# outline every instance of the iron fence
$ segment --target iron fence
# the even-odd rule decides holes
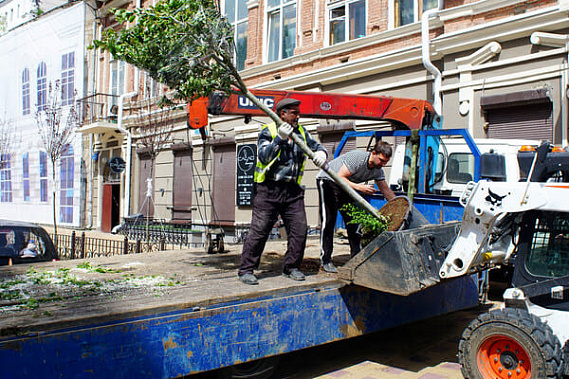
[[[174,247],[198,247],[204,245],[202,236],[203,232],[199,230],[192,229],[191,225],[169,222],[160,219],[139,217],[130,217],[124,219],[121,232],[131,240],[140,240],[147,244],[147,242],[165,244]]]
[[[52,235],[52,238],[57,248],[59,256],[61,260],[101,257],[117,255],[132,254],[154,251],[159,251],[181,249],[204,244],[190,241],[186,238],[181,233],[170,235],[168,240],[164,235],[160,236],[155,233],[149,234],[150,239],[143,234],[134,234],[135,238],[126,235],[121,239],[111,239],[88,237],[85,232],[77,233],[73,230],[70,235],[64,234]]]

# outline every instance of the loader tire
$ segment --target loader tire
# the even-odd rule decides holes
[[[537,317],[524,310],[507,308],[483,314],[469,324],[464,332],[460,341],[458,357],[464,379],[531,379],[552,379],[560,377],[562,366],[562,353],[560,343],[549,326],[544,323]]]

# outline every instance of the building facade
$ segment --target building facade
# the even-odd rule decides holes
[[[5,125],[11,125],[11,145],[8,152],[3,153],[3,165],[0,171],[0,218],[49,224],[53,224],[54,199],[52,193],[56,192],[55,209],[57,223],[71,228],[84,226],[85,200],[85,187],[83,155],[83,139],[80,135],[73,137],[65,147],[60,158],[53,167],[46,147],[41,139],[36,118],[37,111],[48,107],[50,90],[57,85],[64,91],[61,106],[64,117],[61,124],[65,124],[66,113],[76,98],[84,97],[88,71],[85,59],[87,42],[90,34],[87,26],[92,20],[92,13],[84,2],[62,2],[47,11],[38,12],[38,8],[27,8],[29,1],[0,3],[0,15],[8,6],[10,15],[13,9],[19,9],[9,20],[13,22],[0,37],[0,117]],[[24,16],[16,19],[16,15]],[[0,138],[8,138],[4,134]]]
[[[510,1],[498,0],[333,0],[223,0],[221,8],[235,26],[236,63],[245,82],[252,88],[338,92],[427,99],[444,118],[443,128],[465,128],[476,138],[521,138],[546,139],[563,146],[568,146],[568,66],[569,0]],[[191,224],[197,228],[212,225],[222,225],[231,234],[247,227],[252,207],[238,196],[240,156],[254,148],[263,118],[247,122],[240,116],[211,117],[206,139],[186,126],[187,116],[179,109],[172,111],[173,136],[170,147],[161,149],[155,160],[138,143],[136,115],[144,101],[152,101],[163,89],[141,72],[98,51],[93,81],[101,108],[99,116],[84,124],[83,132],[92,139],[87,198],[92,203],[88,218],[93,227],[109,230],[122,218],[135,213]],[[303,126],[328,147],[331,155],[344,130],[371,130],[387,127],[384,122],[320,120],[302,119]],[[317,209],[316,167],[308,162],[304,180],[309,225],[318,227]],[[97,33],[116,25],[103,8],[145,6],[116,0],[100,9],[101,22]],[[125,162],[125,171],[113,172],[108,162],[117,156]],[[352,141],[352,148],[365,148],[367,141]],[[152,188],[147,187],[150,175]]]

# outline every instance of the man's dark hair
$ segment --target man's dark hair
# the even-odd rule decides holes
[[[392,149],[391,145],[387,142],[380,140],[378,140],[375,145],[373,151],[377,154],[382,154],[387,158],[391,158],[393,150]]]

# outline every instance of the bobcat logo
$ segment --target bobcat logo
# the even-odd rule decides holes
[[[502,205],[502,201],[508,194],[501,196],[493,192],[489,189],[488,190],[488,194],[485,199],[487,201],[493,206],[499,207]]]

